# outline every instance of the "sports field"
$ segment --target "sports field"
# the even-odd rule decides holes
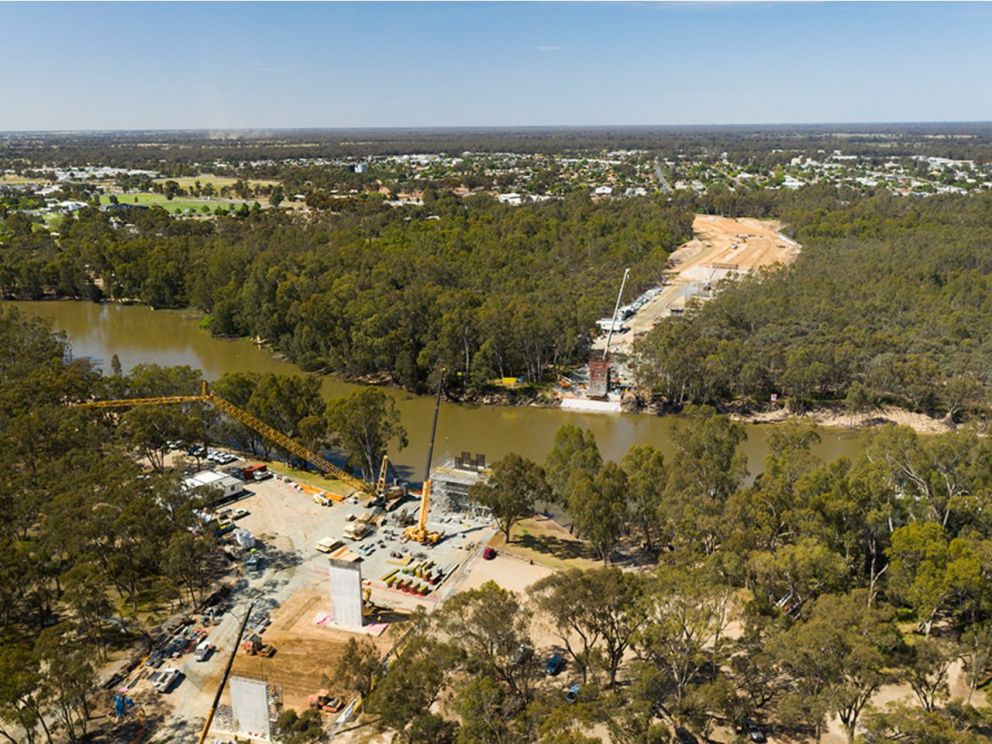
[[[169,200],[162,194],[141,192],[139,193],[115,194],[119,203],[144,205],[145,206],[159,206],[171,213],[182,213],[211,214],[218,206],[227,209],[236,209],[246,203],[250,207],[252,202],[214,198],[210,199],[202,198],[179,197]],[[111,204],[109,195],[101,195],[101,204]],[[206,207],[207,211],[202,210]]]

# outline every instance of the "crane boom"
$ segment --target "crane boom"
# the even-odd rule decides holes
[[[442,533],[428,531],[427,526],[427,520],[429,515],[431,488],[430,472],[442,390],[446,370],[442,369],[438,384],[425,469],[425,477],[423,485],[417,525],[409,527],[404,533],[404,537],[425,544],[436,544],[443,537]]]
[[[603,356],[604,361],[608,358],[608,351],[616,323],[616,317],[619,310],[624,288],[629,275],[629,268],[625,268],[621,284],[618,293],[612,317],[609,331],[604,349]]]
[[[364,493],[375,495],[373,487],[330,462],[321,456],[244,410],[210,390],[207,383],[203,380],[200,394],[191,396],[168,396],[97,401],[90,401],[74,404],[80,408],[115,408],[137,406],[178,404],[195,402],[211,404],[242,424],[315,467],[325,475],[329,475]]]

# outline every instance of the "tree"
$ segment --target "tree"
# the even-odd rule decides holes
[[[425,724],[424,718],[441,693],[448,675],[453,669],[457,658],[453,649],[422,633],[417,633],[406,645],[366,700],[366,710],[376,715],[378,728],[396,731],[403,739],[407,732],[413,730],[422,730]]]
[[[508,691],[522,700],[526,700],[530,694],[531,668],[516,662],[518,650],[522,645],[531,643],[527,631],[528,618],[523,613],[517,596],[489,580],[479,588],[459,593],[450,598],[435,616],[438,630],[461,654],[467,665],[478,673],[489,675],[505,686]]]
[[[583,571],[574,569],[549,575],[532,586],[530,594],[538,610],[548,617],[556,634],[581,672],[584,683],[588,682],[589,667],[597,656],[602,655],[611,687],[615,687],[618,670],[633,634],[643,619],[643,606],[641,600],[645,590],[645,582],[638,575],[620,571],[616,568],[602,568]]]
[[[86,734],[91,713],[90,697],[96,686],[97,678],[89,656],[93,649],[68,641],[64,628],[54,626],[43,631],[36,642],[43,671],[41,690],[46,702],[52,706],[70,742],[82,741]]]
[[[5,724],[12,724],[17,727],[12,732],[0,725],[0,734],[13,744],[19,744],[20,740],[14,736],[19,733],[25,736],[28,744],[34,744],[37,740],[37,730],[39,725],[43,728],[47,742],[52,743],[52,735],[41,709],[42,694],[38,657],[22,644],[6,643],[0,646],[0,720]]]
[[[633,644],[639,659],[652,664],[663,673],[666,685],[672,692],[676,709],[681,709],[690,686],[700,680],[704,669],[719,666],[724,656],[726,641],[724,633],[728,620],[729,592],[698,572],[661,565],[644,599],[646,619],[633,636]]]
[[[947,682],[947,673],[951,664],[958,656],[957,651],[950,643],[930,637],[920,640],[909,649],[907,664],[907,679],[924,710],[931,712],[935,710],[938,704],[949,697],[950,692]]]
[[[630,447],[620,464],[627,476],[627,496],[628,522],[640,531],[642,542],[648,551],[653,550],[658,531],[658,513],[667,480],[667,472],[663,454],[650,445]]]
[[[926,744],[977,744],[988,741],[988,737],[978,731],[970,730],[971,722],[963,720],[947,711],[929,711],[902,703],[893,703],[880,710],[868,709],[864,717],[865,741],[869,744],[881,744],[885,742],[926,742]]]
[[[909,524],[894,530],[888,554],[890,559],[889,590],[894,597],[904,602],[912,608],[925,634],[929,636],[935,618],[955,594],[961,597],[975,591],[983,583],[981,561],[967,538],[956,538],[949,543],[941,525],[931,522]]]
[[[669,476],[659,514],[668,538],[678,544],[699,546],[703,553],[712,553],[716,548],[719,535],[723,532],[722,515],[724,504],[746,475],[746,460],[738,445],[747,437],[742,427],[708,407],[689,407],[676,425],[673,435],[676,451],[668,470]]]
[[[125,412],[121,419],[121,430],[129,444],[137,449],[140,455],[146,457],[155,469],[162,470],[171,440],[194,441],[201,430],[200,413],[187,405],[163,405],[159,406],[137,406]],[[137,398],[166,396],[193,395],[199,392],[201,373],[187,366],[165,367],[153,364],[141,364],[135,366],[122,382],[123,389],[116,393],[123,398]]]
[[[208,581],[208,563],[214,548],[212,536],[196,536],[183,530],[174,533],[168,542],[165,553],[165,569],[177,584],[186,588],[189,593],[190,603],[195,605],[198,597],[202,599],[202,592]]]
[[[469,498],[490,510],[507,542],[510,542],[512,528],[520,519],[531,516],[534,511],[536,502],[546,500],[550,494],[542,469],[534,463],[516,454],[512,453],[493,464],[491,474],[485,481],[481,481],[470,488]]]
[[[335,439],[349,454],[350,465],[361,469],[367,481],[372,479],[378,471],[379,464],[391,441],[396,440],[399,450],[407,445],[406,431],[400,422],[400,416],[393,399],[376,388],[363,388],[342,399],[329,401],[326,410],[326,417]]]
[[[279,741],[285,744],[307,744],[320,741],[325,737],[326,733],[320,712],[315,710],[306,710],[301,715],[291,708],[287,708],[280,715],[275,724],[275,732],[279,737]]]
[[[378,651],[373,643],[366,638],[361,641],[351,638],[348,642],[335,670],[334,678],[347,689],[353,691],[365,699],[373,688],[376,676],[381,667],[381,662]]]
[[[552,448],[545,463],[546,478],[553,497],[559,503],[566,503],[568,499],[567,485],[570,479],[576,472],[581,471],[591,478],[595,477],[602,463],[602,459],[592,432],[567,423],[556,432]]]
[[[862,589],[845,595],[826,595],[818,598],[807,620],[797,623],[770,640],[770,646],[781,668],[790,678],[793,686],[788,698],[810,710],[833,711],[845,727],[849,741],[853,743],[859,718],[866,705],[880,686],[889,680],[890,676],[886,669],[901,643],[901,637],[892,619],[892,610],[868,606]],[[818,734],[822,724],[822,719],[813,719]]]
[[[984,620],[974,623],[966,628],[961,636],[961,643],[965,674],[968,685],[968,696],[967,700],[969,704],[976,690],[988,682],[992,675],[992,622]]]
[[[619,466],[611,462],[606,462],[592,479],[581,470],[576,471],[568,482],[568,511],[578,535],[590,543],[605,565],[609,565],[610,559],[623,533],[626,523],[626,476]]]

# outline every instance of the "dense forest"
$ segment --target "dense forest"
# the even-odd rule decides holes
[[[425,207],[411,210],[390,208],[377,198],[354,200],[347,211],[306,223],[284,214],[254,213],[208,221],[173,220],[160,210],[128,210],[125,224],[118,215],[86,208],[62,225],[58,239],[36,230],[25,216],[12,213],[0,227],[0,294],[27,299],[53,296],[142,301],[156,308],[192,306],[204,311],[213,334],[245,335],[262,339],[309,370],[327,370],[353,377],[377,375],[411,388],[421,387],[434,369],[445,365],[465,387],[480,387],[493,378],[518,375],[537,382],[553,365],[582,361],[597,319],[610,311],[624,267],[631,267],[631,290],[658,282],[671,250],[691,234],[691,209],[653,197],[598,203],[579,193],[565,200],[514,208],[483,196],[460,201],[449,192],[425,197]]]
[[[866,411],[885,403],[955,418],[985,410],[992,367],[992,195],[908,199],[882,194],[865,197],[820,186],[776,197],[768,193],[714,195],[703,205],[714,212],[779,217],[787,223],[789,232],[804,246],[798,261],[788,269],[740,281],[685,316],[659,325],[641,342],[641,381],[675,406],[691,402],[767,401],[772,394],[786,397],[796,411],[819,403],[843,401],[853,410]]]

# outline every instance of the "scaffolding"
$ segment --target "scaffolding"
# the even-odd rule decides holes
[[[478,518],[488,518],[490,514],[489,510],[475,502],[468,495],[472,486],[487,479],[491,471],[486,465],[486,457],[480,454],[474,456],[464,451],[460,456],[447,458],[441,466],[433,468],[431,475],[432,491],[440,508],[449,513],[456,513]]]

